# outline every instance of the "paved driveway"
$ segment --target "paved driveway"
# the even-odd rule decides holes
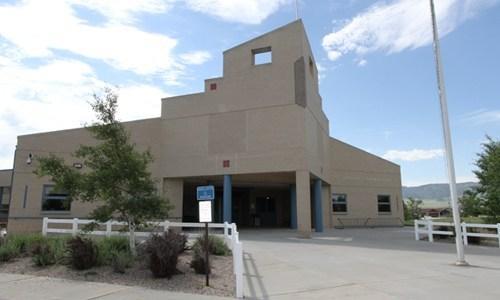
[[[466,248],[466,258],[471,267],[458,267],[453,264],[456,256],[454,244],[441,242],[431,243],[424,241],[415,241],[412,228],[380,228],[378,229],[345,229],[331,230],[307,240],[296,238],[294,232],[286,230],[252,231],[241,231],[240,235],[244,248],[244,264],[246,269],[245,296],[251,299],[436,299],[500,299],[500,248],[472,246]]]

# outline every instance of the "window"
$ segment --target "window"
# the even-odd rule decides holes
[[[217,88],[217,84],[216,83],[212,83],[211,82],[210,87],[211,92],[212,90],[216,90]]]
[[[272,63],[272,54],[271,47],[263,47],[265,48],[254,49],[252,50],[253,60],[253,64],[256,65],[267,64]]]
[[[42,206],[42,211],[69,211],[71,204],[68,197],[67,193],[59,191],[55,191],[54,186],[52,185],[43,185]]]
[[[391,211],[390,195],[378,195],[378,212],[381,213],[390,213]]]
[[[334,213],[347,213],[347,198],[346,194],[333,194],[332,197],[332,209]]]
[[[0,209],[7,208],[8,205],[10,200],[10,188],[8,187],[0,187]]]

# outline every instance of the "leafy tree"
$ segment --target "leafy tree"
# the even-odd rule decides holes
[[[405,219],[408,220],[412,220],[421,218],[423,214],[422,212],[421,205],[423,201],[410,197],[409,196],[407,203],[404,204],[405,212]]]
[[[461,212],[463,217],[476,217],[483,213],[483,202],[479,194],[474,190],[466,190],[463,194],[463,195],[460,199],[460,204]]]
[[[152,156],[149,151],[141,152],[135,149],[135,145],[130,140],[130,136],[122,124],[116,120],[117,103],[118,97],[111,89],[105,89],[103,95],[95,95],[91,106],[96,115],[98,121],[85,127],[97,141],[97,145],[81,145],[73,155],[83,162],[83,171],[77,170],[71,166],[66,165],[63,159],[53,155],[46,157],[39,158],[39,165],[35,173],[41,176],[50,176],[55,184],[55,190],[65,190],[69,195],[70,200],[77,200],[87,202],[94,202],[98,205],[89,216],[100,222],[105,222],[113,218],[127,223],[131,253],[135,254],[135,230],[149,220],[166,218],[171,207],[167,199],[163,199],[159,194],[148,167],[153,160]]]
[[[478,158],[475,165],[479,168],[474,172],[479,180],[479,186],[477,190],[480,194],[484,201],[484,211],[488,218],[488,222],[500,222],[500,141],[491,139],[493,138],[487,136],[487,142],[483,143],[483,151],[478,154]]]

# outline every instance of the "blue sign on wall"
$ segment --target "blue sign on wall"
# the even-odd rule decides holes
[[[213,185],[209,185],[207,186],[198,186],[197,189],[197,200],[199,201],[214,200],[215,196],[215,190]]]

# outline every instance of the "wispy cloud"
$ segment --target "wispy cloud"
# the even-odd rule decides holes
[[[415,0],[393,0],[388,2],[377,2],[362,13],[344,23],[323,38],[323,47],[327,53],[330,60],[334,61],[349,53],[354,53],[358,55],[363,55],[371,52],[380,51],[388,53],[394,53],[409,49],[413,49],[431,44],[432,37],[429,1]],[[499,3],[499,0],[439,0],[435,4],[440,36],[445,36],[457,28],[461,23],[474,16],[480,11]]]
[[[411,150],[390,150],[386,152],[383,156],[384,159],[396,161],[416,161],[434,159],[440,157],[442,157],[444,153],[443,149],[415,149]]]
[[[489,123],[499,123],[500,125],[500,110],[492,110],[480,109],[466,114],[462,116],[461,120],[465,122],[472,123],[476,125],[479,125]]]
[[[180,55],[181,60],[186,64],[193,65],[199,65],[204,63],[207,61],[211,58],[211,54],[207,51],[194,51],[192,52],[184,53]]]
[[[210,15],[214,16],[225,21],[252,24],[258,24],[277,11],[281,7],[292,2],[289,0],[185,0],[186,4],[190,9]]]

